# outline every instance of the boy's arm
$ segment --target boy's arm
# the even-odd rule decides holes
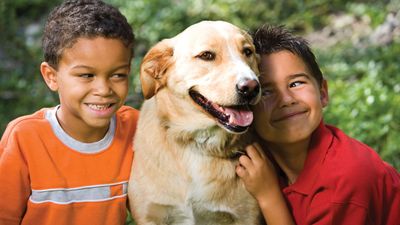
[[[239,164],[236,169],[236,172],[245,184],[247,190],[254,196],[258,203],[265,220],[268,225],[291,225],[295,224],[289,211],[282,193],[280,189],[276,173],[272,164],[264,154],[261,148],[258,144],[253,144],[246,148],[247,155],[244,155],[239,158]]]
[[[21,220],[26,209],[27,202],[30,194],[30,190],[28,170],[23,157],[20,151],[16,135],[11,135],[9,130],[6,130],[0,142],[0,215],[0,225],[15,225],[20,224]]]

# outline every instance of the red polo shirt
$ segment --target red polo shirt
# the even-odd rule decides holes
[[[383,161],[373,149],[362,143],[345,135],[342,131],[334,127],[326,125],[322,122],[313,135],[308,155],[302,172],[294,184],[282,188],[297,225],[308,225],[312,224],[325,225],[400,225],[400,174],[392,167]]]

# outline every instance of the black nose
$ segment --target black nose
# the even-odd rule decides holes
[[[260,90],[260,86],[258,81],[254,79],[243,79],[236,84],[236,89],[237,91],[241,96],[242,97],[248,100],[250,100],[257,96]]]

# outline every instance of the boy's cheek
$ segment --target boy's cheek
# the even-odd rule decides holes
[[[272,108],[268,101],[264,98],[262,97],[261,99],[253,108],[254,113],[264,113],[271,110]]]

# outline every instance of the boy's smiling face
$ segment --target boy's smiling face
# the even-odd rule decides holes
[[[328,95],[326,81],[323,82],[322,87],[320,87],[301,58],[289,51],[284,50],[267,55],[261,55],[260,71],[261,73],[260,80],[262,87],[262,98],[259,104],[254,108],[255,116],[254,124],[258,133],[265,141],[276,144],[292,144],[304,141],[308,141],[312,133],[318,126],[322,118],[322,108],[328,104]]]
[[[60,108],[57,113],[57,117],[64,130],[70,135],[76,139],[85,142],[91,142],[100,140],[106,132],[109,126],[110,120],[117,110],[123,105],[128,93],[128,86],[129,80],[131,52],[120,40],[100,37],[94,38],[80,38],[74,43],[72,47],[64,49],[57,70],[51,67],[46,63],[42,63],[41,68],[42,75],[50,89],[58,92],[60,101]]]

